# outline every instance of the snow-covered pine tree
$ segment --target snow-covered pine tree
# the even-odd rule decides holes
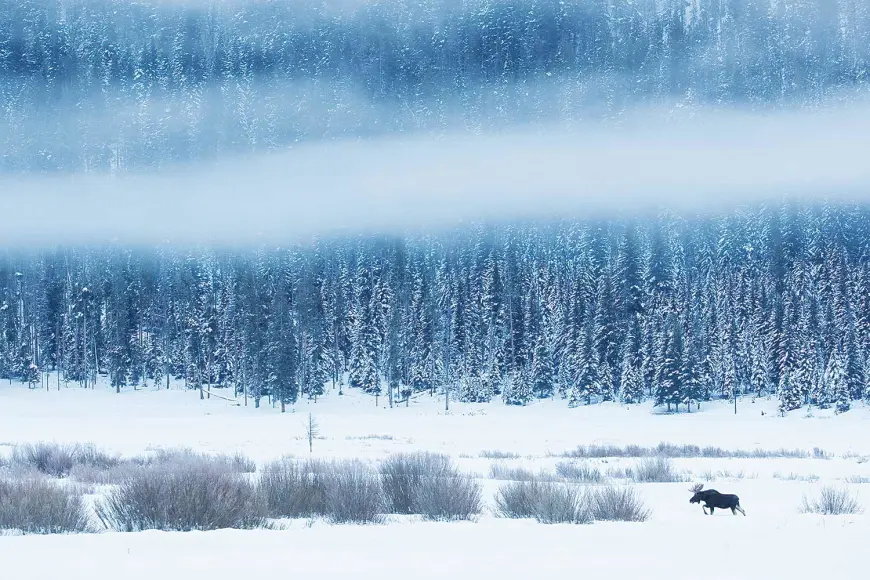
[[[837,413],[842,413],[848,411],[851,405],[851,390],[847,379],[845,365],[843,360],[843,356],[839,349],[834,349],[831,353],[826,368],[823,381],[825,385],[826,392],[835,405]]]
[[[372,308],[378,301],[378,296],[373,291],[370,271],[364,265],[358,269],[356,291],[352,313],[352,345],[349,363],[350,385],[377,396],[382,392],[378,370],[379,349],[378,332],[376,327]]]
[[[296,403],[299,391],[298,340],[294,330],[295,324],[294,315],[290,307],[290,299],[283,281],[278,281],[272,297],[268,318],[265,364],[266,368],[265,383],[272,400],[280,403],[282,414],[286,409],[286,405]]]
[[[752,392],[759,398],[769,391],[769,387],[768,383],[770,374],[767,367],[767,359],[762,345],[760,341],[755,341],[752,347],[752,351],[750,355],[750,381]]]
[[[533,399],[532,387],[529,372],[522,368],[521,370],[512,372],[506,380],[502,395],[505,404],[512,405],[525,405]]]
[[[682,402],[684,385],[682,373],[683,369],[684,348],[680,323],[676,316],[671,314],[667,323],[667,333],[664,345],[664,354],[661,369],[655,391],[655,406],[665,405],[670,413],[672,406],[678,411],[678,405]]]
[[[538,337],[533,356],[531,381],[532,383],[532,392],[534,396],[539,399],[549,398],[553,396],[555,385],[555,379],[551,352],[546,343],[546,340],[542,333]]]
[[[606,361],[600,365],[600,370],[597,391],[600,395],[602,401],[614,401],[617,397],[617,384],[614,373],[610,365]]]
[[[623,362],[622,371],[622,375],[620,383],[621,388],[620,397],[623,403],[630,404],[640,403],[644,397],[644,384],[641,370],[633,363],[630,356],[625,356]]]
[[[780,380],[777,391],[777,395],[779,400],[779,409],[782,414],[801,408],[802,403],[802,398],[800,388],[792,381],[791,372],[785,372],[780,375]]]
[[[697,407],[702,397],[702,389],[697,358],[697,350],[691,337],[685,341],[685,350],[681,372],[682,384],[681,403],[686,405],[687,411],[691,412],[691,406],[694,405]]]
[[[580,343],[577,351],[575,367],[577,375],[574,379],[569,395],[569,406],[576,406],[582,404],[588,405],[592,404],[593,399],[599,396],[600,378],[600,368],[594,344],[593,323],[591,318],[587,318],[580,339]]]

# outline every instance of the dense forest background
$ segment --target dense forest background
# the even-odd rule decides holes
[[[0,376],[43,385],[43,372],[57,370],[61,381],[88,386],[104,374],[118,390],[141,385],[163,385],[174,376],[193,388],[228,387],[258,403],[264,397],[284,407],[302,397],[332,396],[350,387],[400,403],[419,393],[449,393],[453,399],[525,404],[535,399],[558,397],[575,406],[617,399],[629,403],[651,399],[666,409],[690,410],[700,401],[744,395],[779,397],[783,412],[808,404],[847,411],[852,401],[870,396],[870,210],[867,206],[786,203],[748,208],[718,217],[689,217],[664,213],[654,219],[497,224],[479,224],[439,234],[324,239],[305,245],[231,250],[170,246],[145,248],[93,247],[5,250],[0,253]]]
[[[870,4],[865,0],[515,0],[254,1],[0,0],[0,172],[123,170],[161,167],[187,160],[283,147],[302,141],[397,132],[457,130],[494,130],[524,122],[554,121],[565,124],[587,119],[616,119],[632,106],[810,106],[867,88],[870,47]]]
[[[91,385],[104,374],[117,390],[179,379],[192,388],[228,387],[258,403],[265,398],[282,406],[351,387],[401,403],[420,393],[449,392],[454,399],[525,404],[537,398],[564,397],[572,406],[616,399],[631,403],[649,399],[666,409],[692,410],[699,401],[745,394],[778,396],[784,412],[809,404],[846,411],[854,400],[870,397],[870,210],[865,205],[786,203],[754,206],[714,218],[663,213],[652,219],[482,223],[443,233],[325,238],[310,244],[237,249],[171,246],[67,246],[50,249],[5,247],[0,252],[0,376],[40,385],[53,370],[59,383]],[[177,163],[289,147],[299,142],[400,133],[453,131],[492,132],[530,122],[572,123],[590,119],[616,120],[635,107],[791,109],[856,98],[866,92],[870,38],[870,3],[864,0],[603,0],[250,1],[0,0],[0,174],[111,173],[164,169]]]

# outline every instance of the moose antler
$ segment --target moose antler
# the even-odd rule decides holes
[[[699,483],[694,485],[690,488],[690,492],[694,493],[698,493],[699,492],[704,488],[704,484],[703,483]]]

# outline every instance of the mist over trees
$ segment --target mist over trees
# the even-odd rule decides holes
[[[694,410],[698,402],[738,396],[777,396],[784,412],[807,404],[847,411],[853,401],[870,396],[870,208],[864,205],[788,204],[751,207],[718,217],[687,217],[664,213],[655,219],[471,225],[441,234],[323,239],[306,245],[231,250],[170,246],[145,248],[67,247],[45,250],[7,248],[0,253],[0,376],[42,385],[45,371],[59,371],[59,381],[88,386],[101,374],[117,389],[162,386],[173,376],[191,388],[226,387],[258,404],[263,398],[283,407],[305,397],[334,396],[353,388],[398,405],[419,394],[449,392],[452,399],[522,405],[537,399],[558,398],[573,406],[616,400],[632,403],[649,399],[666,409]]]
[[[634,105],[743,105],[762,107],[814,103],[866,85],[870,36],[870,5],[864,0],[495,0],[281,1],[0,0],[0,172],[87,171],[162,167],[172,163],[229,153],[267,150],[307,140],[425,130],[489,130],[527,121],[573,121],[616,116]]]

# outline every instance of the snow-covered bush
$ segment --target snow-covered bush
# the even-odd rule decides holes
[[[571,462],[559,462],[556,466],[556,475],[572,482],[581,483],[599,483],[603,481],[604,477],[599,469],[584,462],[579,463]]]
[[[510,481],[527,481],[535,479],[546,479],[545,474],[536,474],[530,470],[523,467],[513,467],[507,466],[502,463],[493,463],[490,469],[490,479]]]
[[[643,522],[649,517],[649,513],[633,488],[629,487],[601,486],[591,490],[576,486],[538,480],[513,482],[500,487],[495,499],[497,516],[509,518],[533,518],[542,523],[590,523],[594,521],[620,521]]]
[[[0,530],[18,530],[24,533],[40,534],[82,532],[91,530],[81,493],[74,489],[40,477],[30,477],[15,480],[0,479]]]
[[[863,509],[855,497],[852,496],[848,489],[826,486],[821,489],[818,496],[811,498],[805,495],[802,501],[801,512],[828,515],[844,515],[857,514],[861,513]]]
[[[325,492],[325,516],[334,523],[367,523],[380,521],[386,504],[378,474],[367,465],[357,460],[333,461],[324,472]]]
[[[146,465],[176,463],[194,463],[199,462],[211,464],[222,464],[232,471],[238,473],[256,473],[256,464],[248,457],[240,453],[236,453],[232,455],[224,454],[209,455],[186,448],[161,448],[154,451],[152,456],[143,458],[135,458],[132,462]]]
[[[90,444],[81,444],[69,445],[53,443],[40,442],[32,444],[17,445],[14,449],[9,463],[16,465],[32,467],[41,473],[55,477],[64,477],[77,465],[82,465],[98,469],[108,469],[118,464],[120,459],[110,455]]]
[[[587,494],[577,487],[572,485],[563,485],[544,481],[539,489],[543,492],[539,496],[535,506],[536,513],[535,517],[538,522],[546,524],[566,523],[577,524],[591,523],[592,519],[589,508]]]
[[[495,497],[496,515],[508,518],[533,518],[542,523],[589,523],[591,519],[586,500],[586,495],[578,488],[574,486],[536,480],[511,482],[501,487]]]
[[[627,487],[604,486],[596,489],[590,493],[591,517],[597,521],[613,521],[642,522],[647,520],[650,514],[633,488]]]
[[[382,463],[379,470],[384,490],[386,495],[388,508],[392,513],[401,514],[410,514],[419,513],[415,501],[424,480],[445,475],[455,471],[450,459],[447,455],[425,452],[398,453],[391,456]]]
[[[326,464],[318,461],[300,461],[290,457],[286,457],[263,466],[257,485],[259,494],[263,500],[269,516],[275,518],[290,518],[319,516],[326,513],[325,500],[326,493],[325,470]]]
[[[482,511],[481,487],[471,478],[459,472],[447,455],[419,452],[395,454],[381,464],[380,474],[389,509],[394,513],[407,514],[419,514],[428,519],[439,520],[469,519]]]
[[[256,486],[265,506],[266,512],[270,517],[325,517],[336,523],[362,523],[378,521],[385,510],[386,501],[377,473],[361,462],[344,460],[340,461],[300,460],[288,457],[265,465]]]
[[[192,461],[177,461],[155,464],[133,471],[114,489],[95,505],[96,513],[106,528],[121,531],[136,531],[150,529],[170,531],[208,530],[228,528],[249,529],[264,525],[264,510],[254,485],[244,476],[234,471],[221,461],[210,462],[199,459]]]
[[[684,480],[676,471],[672,463],[669,459],[662,457],[639,459],[631,469],[631,477],[635,482],[646,483],[660,483],[679,482]]]
[[[451,520],[468,520],[482,512],[482,492],[480,486],[472,477],[456,472],[436,477],[424,479],[415,496],[416,511],[427,519],[440,521]]]

